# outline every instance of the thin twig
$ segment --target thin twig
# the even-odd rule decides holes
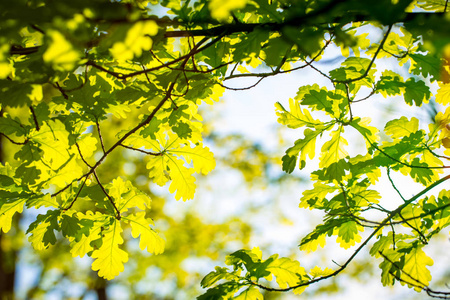
[[[33,119],[33,120],[35,124],[36,130],[39,131],[40,129],[39,123],[38,122],[37,117],[35,113],[34,109],[32,105],[29,106]]]
[[[53,84],[54,87],[58,89],[66,100],[68,100],[68,98],[69,98],[64,89],[60,86],[58,82],[54,83],[56,84]]]
[[[394,25],[390,25],[389,24],[388,29],[383,38],[373,57],[364,73],[362,75],[355,78],[344,80],[333,80],[334,83],[349,83],[360,80],[366,77],[375,61],[377,56],[383,47],[384,43],[385,43],[390,32],[393,26]]]
[[[388,166],[387,171],[387,175],[390,182],[392,186],[404,202],[407,200],[405,199],[397,188],[392,179],[390,175],[390,169]]]
[[[405,219],[401,213],[402,212],[399,212],[399,216],[407,226],[408,226],[415,231],[416,231],[419,236],[420,239],[423,244],[428,244],[428,240],[427,239],[421,231],[419,230],[414,226],[409,223],[407,219],[406,221]]]
[[[85,160],[83,156],[80,148],[77,142],[75,142],[75,144],[79,153],[80,156],[82,160],[88,167],[92,168],[92,166]]]
[[[163,98],[159,103],[153,110],[147,118],[126,133],[114,144],[107,150],[106,150],[102,156],[90,169],[90,170],[79,178],[73,181],[58,191],[52,194],[51,196],[54,197],[61,193],[68,188],[74,183],[72,182],[78,181],[85,177],[87,177],[95,171],[97,167],[101,165],[108,155],[123,143],[127,138],[140,129],[149,124],[156,114],[170,97],[174,89],[178,79],[181,73],[179,73],[169,85]],[[187,56],[182,64],[182,68],[185,66],[190,56]],[[192,55],[198,53],[198,49],[193,51]]]
[[[84,186],[86,182],[88,177],[86,176],[84,180],[79,188],[78,192],[77,193],[72,201],[69,206],[63,209],[63,211],[66,211],[70,209],[74,204],[78,198],[80,193]]]
[[[117,214],[116,217],[117,220],[119,220],[121,219],[121,215],[120,212],[115,204],[114,200],[112,198],[106,190],[105,188],[100,181],[96,173],[96,171],[93,171],[93,174],[95,178],[98,183],[99,186],[108,199],[112,205]]]
[[[27,139],[26,139],[22,142],[17,142],[13,140],[5,134],[4,133],[0,133],[0,135],[2,135],[3,136],[13,144],[18,145],[24,145],[28,143],[29,141],[28,137]]]
[[[119,79],[125,79],[147,73],[155,71],[160,69],[165,68],[171,65],[190,58],[191,56],[204,50],[215,44],[217,42],[222,39],[224,35],[220,35],[205,45],[201,47],[197,48],[193,51],[187,54],[182,56],[162,65],[151,68],[145,70],[137,71],[125,74],[109,70],[99,65],[92,61],[88,61],[85,65],[90,65]],[[202,44],[210,38],[204,38],[197,44]]]
[[[161,152],[155,153],[156,152],[151,152],[147,151],[132,147],[121,144],[119,145],[121,146],[128,149],[140,152],[148,155],[157,156],[161,156],[165,153]]]
[[[396,268],[402,273],[406,276],[408,277],[416,283],[409,282],[402,278],[392,272],[389,272],[394,278],[400,282],[407,284],[416,288],[418,288],[424,290],[430,297],[440,299],[450,299],[450,292],[435,291],[430,288],[425,284],[421,282],[416,278],[415,278],[406,272],[380,251],[378,253],[387,261]]]
[[[450,168],[450,166],[442,166],[438,167],[426,166],[419,166],[411,165],[393,157],[377,146],[366,138],[366,139],[371,145],[373,147],[379,151],[384,155],[389,158],[403,165],[411,168],[430,169],[445,169]]]
[[[250,86],[245,87],[241,88],[234,88],[226,86],[219,82],[217,83],[221,86],[226,89],[235,91],[248,90],[253,88],[257,86],[262,80],[266,78],[267,77],[261,77],[258,81]]]
[[[300,287],[307,286],[312,284],[335,276],[342,272],[350,263],[363,248],[367,245],[370,240],[400,212],[409,204],[415,201],[430,190],[444,182],[450,179],[450,175],[448,175],[435,182],[414,196],[409,199],[403,204],[398,207],[387,216],[374,230],[354,252],[340,268],[336,270],[332,273],[328,275],[324,276],[308,281],[304,282],[285,288],[273,288],[265,286],[256,282],[250,281],[250,284],[256,286],[260,288],[268,291],[272,291],[283,292],[292,290]]]
[[[101,132],[100,126],[98,122],[98,120],[96,120],[96,126],[100,142],[102,150],[104,154],[106,153],[103,140]]]

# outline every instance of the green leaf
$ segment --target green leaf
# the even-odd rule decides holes
[[[313,110],[320,110],[325,111],[331,115],[334,115],[335,112],[333,111],[332,102],[328,100],[328,91],[324,88],[318,91],[316,90],[311,90],[307,93],[304,96],[300,103],[303,105],[308,105]]]
[[[159,130],[159,127],[162,123],[163,122],[155,117],[153,117],[150,122],[140,133],[143,137],[149,137],[152,139],[156,139],[155,132],[156,134]]]
[[[409,78],[405,83],[405,91],[404,96],[405,102],[409,105],[413,106],[413,101],[416,106],[421,106],[423,102],[427,103],[431,96],[431,93],[429,87],[421,80],[416,81],[414,78]]]
[[[414,53],[409,55],[412,63],[409,71],[416,75],[421,75],[424,77],[430,77],[431,81],[435,81],[439,79],[440,75],[441,67],[441,62],[439,58],[435,56],[429,54],[425,54]]]
[[[372,122],[370,118],[363,118],[355,117],[350,123],[350,125],[358,131],[365,139],[366,143],[366,147],[368,148],[372,147],[372,144],[377,143],[380,138],[378,135],[379,130],[375,127],[368,125]]]
[[[429,165],[423,162],[420,162],[419,158],[416,157],[409,163],[413,166],[417,166],[414,168],[410,168],[410,174],[411,176],[415,181],[420,183],[426,186],[430,184],[436,180],[435,175],[435,174],[432,169],[428,169]]]
[[[50,210],[44,215],[39,215],[33,223],[31,223],[26,233],[32,233],[28,239],[31,243],[34,249],[39,250],[43,250],[47,248],[50,244],[54,245],[56,242],[56,238],[54,230],[59,231],[60,227],[58,223],[58,219],[60,215],[60,210]]]
[[[26,127],[19,122],[19,120],[14,120],[9,116],[7,115],[0,118],[0,133],[7,135],[9,135],[14,134],[18,136],[22,136],[26,134],[27,132]]]
[[[371,60],[367,58],[357,57],[349,57],[342,63],[343,67],[330,71],[331,78],[337,81],[350,81],[359,78],[364,75],[370,64]],[[362,85],[370,87],[373,82],[373,74],[375,71],[375,65],[374,64],[366,77],[359,79]]]
[[[197,299],[198,300],[225,300],[232,299],[232,297],[241,287],[242,286],[235,282],[225,282],[227,283],[220,284],[215,287],[208,289],[205,294],[200,295]]]
[[[400,277],[401,272],[400,271],[402,267],[402,263],[399,261],[403,254],[395,250],[391,249],[384,250],[380,251],[384,259],[384,260],[379,266],[382,271],[381,280],[383,286],[393,285],[395,281],[395,277]]]
[[[100,240],[102,229],[105,224],[105,220],[109,220],[109,216],[96,212],[95,214],[89,211],[85,214],[81,213],[77,213],[77,217],[81,222],[78,224],[83,224],[83,226],[78,232],[76,238],[72,239],[70,246],[71,246],[71,253],[73,257],[79,256],[82,257],[87,254],[94,250],[94,249],[91,243],[96,240]]]
[[[286,150],[286,154],[282,157],[283,163],[283,171],[290,173],[295,169],[297,158],[300,152],[300,159],[299,168],[302,169],[306,166],[306,156],[308,155],[310,159],[313,159],[315,155],[315,147],[317,136],[321,134],[324,130],[318,130],[314,131],[310,129],[306,129],[304,132],[304,138],[296,141],[294,145]]]
[[[213,271],[209,273],[202,279],[201,284],[202,288],[207,288],[211,286],[221,279],[230,280],[231,280],[236,276],[228,272],[230,271],[226,268],[220,267],[215,267],[215,271]]]
[[[338,236],[337,241],[340,245],[341,248],[347,249],[359,242],[361,241],[361,236],[359,235],[359,231],[363,231],[363,227],[359,225],[354,221],[350,221],[342,224],[340,226],[337,230],[337,232]]]
[[[390,96],[400,95],[404,89],[405,86],[403,78],[401,76],[394,72],[389,70],[385,70],[377,83],[376,82],[376,87],[375,92],[380,93],[386,98]]]
[[[189,125],[183,122],[179,121],[176,125],[172,127],[172,129],[179,137],[183,139],[187,139],[191,137],[192,135],[192,130]]]

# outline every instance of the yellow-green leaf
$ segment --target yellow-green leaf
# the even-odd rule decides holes
[[[264,298],[259,289],[253,286],[250,286],[250,287],[246,289],[242,292],[236,297],[233,299],[238,300],[263,300]]]
[[[181,148],[172,150],[169,152],[178,154],[183,156],[188,164],[193,163],[194,171],[197,173],[207,174],[212,171],[215,167],[215,162],[213,154],[208,147],[203,147],[202,145],[198,145],[194,148],[187,146]]]
[[[140,241],[139,246],[141,250],[147,249],[148,252],[156,254],[161,254],[164,250],[165,244],[164,240],[149,226],[154,225],[153,220],[145,218],[145,212],[139,212],[134,215],[128,215],[126,218],[124,217],[125,220],[129,221],[132,229],[132,235],[135,239],[140,236]]]
[[[108,280],[112,279],[124,270],[124,263],[128,261],[128,253],[118,247],[124,242],[121,236],[122,230],[119,220],[114,219],[108,229],[103,232],[102,245],[101,247],[93,252],[92,257],[96,259],[92,264],[92,270],[97,271],[99,276]]]
[[[73,257],[77,256],[82,257],[95,249],[91,246],[91,242],[101,238],[100,234],[103,226],[104,226],[106,220],[104,215],[98,212],[94,214],[90,210],[85,214],[78,212],[77,216],[79,220],[88,220],[93,221],[93,225],[89,228],[89,232],[82,234],[81,238],[77,241],[74,237],[70,243],[71,249],[70,251]]]
[[[356,244],[356,243],[361,241],[361,237],[358,232],[363,230],[364,228],[353,221],[348,221],[350,222],[343,223],[337,230],[336,228],[338,236],[336,241],[339,243],[341,248],[347,249]]]
[[[291,98],[289,100],[289,111],[284,108],[279,102],[275,103],[277,117],[278,115],[278,121],[279,123],[287,126],[294,129],[299,127],[306,126],[313,127],[322,123],[317,120],[313,119],[308,109],[302,109],[298,103]]]
[[[334,272],[332,269],[328,268],[326,268],[322,270],[320,267],[316,266],[314,268],[310,270],[309,274],[314,278],[320,277],[327,276],[333,273]]]
[[[26,199],[27,198],[22,198],[24,199],[18,199],[15,201],[4,203],[0,206],[0,229],[5,233],[7,233],[11,228],[12,218],[15,213],[22,213]]]
[[[431,279],[432,278],[430,272],[426,267],[434,264],[433,260],[425,254],[425,253],[422,249],[424,245],[420,245],[413,248],[410,253],[406,254],[405,258],[405,262],[404,266],[402,270],[402,278],[405,282],[409,282],[413,283],[413,286],[417,285],[416,281],[420,282],[420,285],[428,286]],[[421,291],[421,288],[415,287],[416,291]]]
[[[146,166],[148,170],[149,169],[150,169],[149,173],[149,177],[152,178],[154,182],[160,186],[164,186],[170,179],[168,171],[167,165],[169,158],[165,155],[161,155],[163,156],[158,156],[150,159]]]
[[[277,284],[282,288],[292,287],[298,285],[302,280],[302,276],[307,274],[306,273],[303,267],[300,267],[300,263],[285,257],[281,258],[275,259],[265,268],[269,271],[276,277]]]
[[[68,71],[74,69],[78,61],[81,57],[81,55],[65,37],[59,31],[53,30],[47,30],[46,35],[50,37],[51,41],[50,45],[47,49],[43,55],[44,61],[53,65],[56,70],[64,70]]]
[[[195,192],[196,187],[195,183],[196,179],[192,176],[193,170],[189,169],[184,166],[184,162],[180,160],[171,156],[167,162],[170,170],[170,176],[172,181],[168,190],[172,193],[176,192],[175,198],[178,200],[182,197],[184,201],[191,199],[193,199]]]
[[[450,83],[443,83],[439,82],[439,85],[440,87],[437,92],[435,101],[443,105],[448,105],[450,102]]]
[[[388,122],[386,125],[384,131],[385,129],[386,134],[390,135],[393,139],[400,138],[405,136],[409,136],[409,135],[418,131],[419,126],[418,119],[414,117],[412,117],[410,121],[406,117],[402,116],[400,119],[396,119]]]
[[[331,140],[326,142],[321,149],[321,154],[319,166],[322,168],[327,167],[334,163],[336,163],[340,160],[348,156],[348,154],[344,147],[349,143],[343,138],[342,134],[344,130],[342,126],[338,130],[331,132]]]

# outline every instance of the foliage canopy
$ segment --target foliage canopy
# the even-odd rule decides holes
[[[63,239],[70,243],[71,256],[92,256],[92,269],[108,281],[121,273],[130,257],[124,245],[124,239],[138,239],[139,248],[153,254],[164,253],[165,242],[154,225],[149,188],[140,187],[135,177],[126,177],[113,167],[115,160],[134,152],[145,162],[146,175],[154,184],[165,187],[178,200],[193,200],[197,185],[197,174],[206,175],[216,167],[214,155],[204,143],[204,128],[199,110],[201,103],[214,104],[226,89],[250,89],[268,77],[310,68],[328,80],[329,86],[302,85],[287,106],[277,102],[275,108],[279,123],[298,132],[299,137],[280,159],[280,168],[288,174],[305,168],[311,159],[318,158],[318,169],[311,173],[312,189],[302,192],[300,207],[323,211],[323,221],[299,243],[300,251],[314,251],[325,246],[326,237],[334,236],[341,248],[356,247],[346,262],[334,269],[316,267],[308,272],[298,261],[275,254],[263,259],[260,249],[240,250],[228,255],[225,262],[230,267],[217,267],[203,278],[201,285],[208,290],[197,299],[262,299],[265,291],[290,291],[300,295],[310,284],[339,275],[363,249],[379,260],[383,285],[403,284],[434,297],[450,297],[450,293],[430,288],[431,276],[427,268],[434,263],[424,250],[437,234],[450,224],[450,191],[442,188],[450,176],[444,174],[450,154],[450,107],[436,114],[429,124],[406,116],[386,121],[384,127],[374,126],[369,118],[356,115],[352,110],[355,105],[363,105],[378,95],[418,107],[448,106],[450,99],[450,17],[445,0],[388,0],[368,1],[346,0],[284,0],[112,1],[96,0],[64,1],[21,0],[0,2],[0,86],[2,163],[0,167],[0,227],[4,234],[14,228],[13,216],[35,208],[40,212],[28,226],[29,241],[35,250],[43,250]],[[390,175],[396,172],[423,186],[422,191],[407,199],[398,191],[400,204],[391,210],[382,205],[379,182],[380,176],[387,176],[393,188],[398,190]],[[318,65],[326,52],[341,51],[339,67],[324,72]],[[362,154],[350,156],[347,134],[353,130],[366,145]],[[227,80],[252,77],[258,81],[252,86],[240,88],[226,87]],[[386,67],[383,61],[394,62],[399,68]],[[424,195],[433,188],[436,195]]]

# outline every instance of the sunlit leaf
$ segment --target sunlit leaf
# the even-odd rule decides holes
[[[124,263],[128,261],[128,254],[118,246],[123,243],[123,239],[121,235],[122,231],[122,228],[118,220],[114,219],[106,230],[103,231],[102,246],[93,252],[91,257],[95,259],[92,265],[92,270],[98,271],[98,275],[106,279],[111,280],[124,270]]]

